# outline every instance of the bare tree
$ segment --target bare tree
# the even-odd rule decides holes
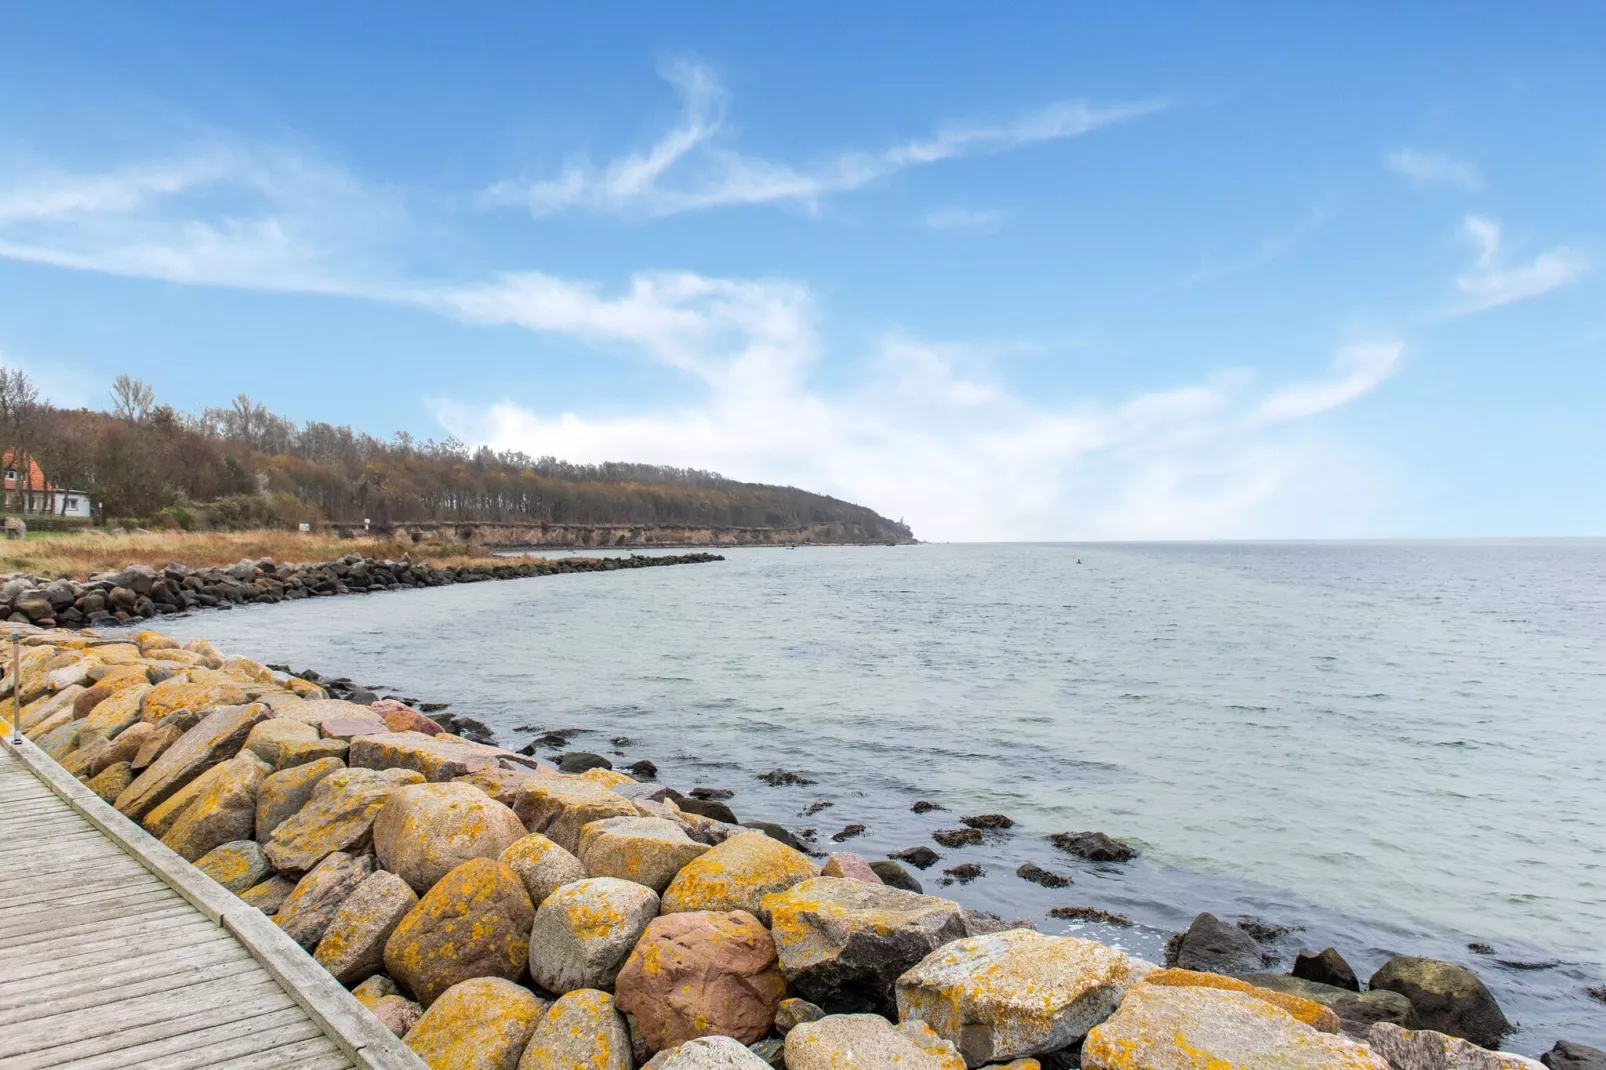
[[[120,418],[132,423],[144,423],[149,417],[154,405],[154,389],[140,379],[134,379],[125,374],[117,376],[110,394],[114,403],[114,412]]]
[[[32,449],[40,410],[37,390],[24,371],[0,366],[0,433],[4,438],[4,447],[10,454],[10,467],[17,472],[18,511],[28,511],[32,501],[33,481]]]

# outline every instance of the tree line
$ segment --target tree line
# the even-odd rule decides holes
[[[24,372],[0,366],[0,435],[24,471],[31,457],[55,487],[88,492],[106,522],[169,527],[235,529],[368,520],[381,525],[418,521],[774,527],[827,523],[858,525],[869,537],[908,537],[908,528],[852,503],[795,488],[740,482],[708,471],[635,463],[578,464],[483,446],[472,449],[454,438],[419,441],[401,431],[388,440],[317,420],[299,424],[241,393],[228,405],[190,414],[158,402],[150,385],[124,375],[112,385],[110,411],[60,408],[40,399]]]

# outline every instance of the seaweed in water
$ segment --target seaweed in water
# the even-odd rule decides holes
[[[817,782],[798,773],[781,769],[776,769],[766,773],[758,774],[756,778],[773,787],[799,785],[803,786],[812,785]]]
[[[1002,814],[993,813],[961,817],[961,823],[975,829],[984,830],[999,830],[1011,828],[1015,824],[1012,819]]]
[[[946,808],[938,804],[924,800],[918,800],[911,807],[911,811],[917,814],[922,814],[933,811],[945,810]]]
[[[949,878],[962,884],[967,884],[971,881],[985,874],[985,869],[977,862],[967,862],[944,870],[945,875]]]
[[[1479,942],[1469,942],[1466,946],[1468,950],[1475,954],[1482,955],[1493,955],[1495,950],[1490,944]]]
[[[952,848],[976,845],[982,843],[982,834],[980,830],[971,828],[961,828],[957,829],[944,829],[936,830],[932,835],[934,840],[942,846]]]
[[[1249,935],[1258,942],[1267,943],[1272,942],[1292,932],[1304,931],[1303,926],[1297,926],[1277,925],[1264,922],[1258,919],[1240,919],[1236,924],[1238,928]]]
[[[1584,990],[1586,995],[1600,1003],[1606,1004],[1606,985],[1589,987]]]
[[[1560,960],[1549,960],[1533,961],[1497,959],[1497,964],[1506,968],[1519,971],[1538,971],[1552,969],[1560,965]]]
[[[1023,879],[1047,888],[1064,888],[1073,882],[1070,877],[1048,870],[1031,862],[1027,862],[1021,865],[1016,872],[1017,876]]]
[[[848,839],[864,834],[866,831],[866,826],[862,824],[849,824],[830,838],[835,842],[842,842]]]
[[[824,810],[833,806],[834,802],[830,800],[819,800],[806,806],[802,812],[804,816],[812,816]]]
[[[1130,928],[1133,923],[1129,918],[1121,914],[1084,906],[1058,906],[1050,909],[1049,916],[1060,919],[1094,922]]]

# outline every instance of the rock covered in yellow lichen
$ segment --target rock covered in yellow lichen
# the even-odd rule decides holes
[[[650,922],[614,982],[620,1009],[634,1016],[638,1028],[652,1051],[675,1047],[698,1036],[727,1035],[749,1044],[769,1033],[786,990],[770,932],[748,911],[688,912],[664,915]]]
[[[1241,992],[1283,1009],[1298,1020],[1323,1032],[1336,1033],[1339,1029],[1339,1018],[1335,1012],[1319,1003],[1294,995],[1255,986],[1245,981],[1224,975],[1199,971],[1172,968],[1154,971],[1143,977],[1143,983],[1177,987],[1205,987]]]
[[[238,894],[242,901],[266,914],[273,915],[294,890],[298,882],[282,875],[274,875]]]
[[[538,907],[558,887],[584,879],[586,875],[584,867],[575,856],[539,833],[532,833],[522,837],[506,848],[499,857],[519,874],[534,904]]]
[[[277,924],[300,945],[310,951],[318,944],[341,904],[373,870],[371,855],[355,856],[336,851],[326,857],[300,880],[293,891],[280,906],[274,918]]]
[[[770,1070],[770,1063],[734,1039],[723,1036],[709,1036],[695,1039],[677,1047],[660,1052],[643,1066],[641,1070]],[[853,1070],[859,1070],[856,1063]]]
[[[99,680],[74,697],[74,717],[86,718],[104,701],[120,691],[138,685],[149,684],[148,671],[144,665],[111,666],[102,674]]]
[[[251,729],[269,716],[268,710],[260,704],[224,707],[206,715],[166,750],[117,799],[116,808],[134,821],[140,820],[203,771],[238,753]]]
[[[527,832],[513,811],[469,783],[421,783],[397,789],[385,802],[374,822],[373,835],[375,849],[382,866],[401,877],[417,892],[425,892],[450,870],[473,858],[496,858]]]
[[[623,784],[634,784],[639,782],[632,777],[620,771],[608,768],[596,767],[584,771],[578,774],[578,778],[589,781],[610,789]]]
[[[899,1070],[964,1070],[966,1063],[949,1041],[939,1036],[922,1021],[906,1021],[896,1026],[881,1016],[872,1014],[830,1015],[788,1031],[785,1043],[785,1060],[788,1070],[841,1070],[848,1067],[895,1067]]]
[[[326,777],[345,768],[344,763],[337,758],[324,758],[319,760],[274,772],[266,777],[258,791],[256,821],[256,837],[259,843],[266,844],[280,824],[305,806],[319,783]]]
[[[645,817],[616,817],[588,823],[581,829],[578,856],[590,877],[615,877],[639,883],[662,893],[683,866],[710,850],[708,846],[691,840],[679,825],[669,820]]]
[[[962,911],[954,901],[846,878],[820,876],[765,897],[782,972],[799,996],[817,1003],[840,1005],[868,997],[877,1008],[892,1014],[894,1004],[893,985],[900,975],[938,948],[967,934]]]
[[[591,878],[568,884],[551,893],[536,911],[530,931],[529,966],[532,979],[542,988],[559,994],[582,988],[611,989],[619,969],[650,921],[658,914],[659,896],[646,886],[613,878]]]
[[[272,767],[278,768],[282,750],[287,743],[314,741],[320,738],[317,727],[291,718],[275,717],[259,724],[253,728],[245,743],[245,749],[251,750]]]
[[[247,700],[245,690],[236,683],[221,679],[203,683],[193,683],[180,675],[156,685],[144,694],[141,706],[141,718],[152,723],[158,722],[170,714],[181,711],[211,711],[221,707],[241,704]]]
[[[87,787],[105,802],[111,802],[131,783],[134,775],[131,764],[126,761],[107,766],[87,781]]]
[[[257,790],[270,768],[252,753],[244,752],[226,763],[227,771],[214,780],[195,800],[162,838],[163,843],[189,861],[194,861],[224,843],[253,838]]]
[[[236,894],[244,893],[268,877],[273,869],[255,840],[241,839],[223,843],[195,861],[195,866],[229,891]]]
[[[362,981],[383,969],[383,953],[386,942],[402,919],[418,902],[418,896],[399,876],[381,869],[369,875],[340,905],[316,948],[314,958],[342,983],[349,985]]]
[[[970,1066],[1048,1052],[1074,1043],[1111,1013],[1134,978],[1133,962],[1124,953],[1091,940],[1042,934],[1029,930],[1011,930],[954,941],[934,951],[896,981],[898,1015],[902,1020],[921,1019],[956,1045]]]
[[[398,1038],[403,1037],[422,1016],[423,1008],[417,1003],[402,996],[394,982],[385,975],[377,974],[352,989],[352,995]]]
[[[1397,1070],[1541,1070],[1547,1063],[1507,1052],[1487,1050],[1469,1041],[1432,1030],[1408,1030],[1390,1022],[1379,1022],[1372,1025],[1367,1037],[1369,1047]],[[1570,1065],[1588,1067],[1585,1063],[1574,1062]],[[1569,1065],[1559,1060],[1551,1060],[1563,1066]]]
[[[535,911],[518,875],[507,864],[479,857],[459,865],[433,886],[401,921],[385,944],[384,961],[387,972],[427,1006],[456,983],[475,977],[519,978],[525,967]]]
[[[428,782],[446,782],[492,765],[496,749],[450,738],[445,735],[431,736],[415,732],[386,732],[358,737],[352,741],[347,763],[352,766],[379,769],[403,768],[418,771]],[[373,717],[372,711],[365,707],[358,707],[358,716]]]
[[[149,813],[141,823],[147,832],[159,839],[166,835],[192,803],[211,786],[213,782],[230,771],[229,763],[225,762],[214,766],[200,774]]]
[[[111,738],[141,719],[141,709],[144,698],[153,688],[147,684],[137,682],[118,690],[101,700],[84,719],[81,739],[100,738]],[[93,687],[85,694],[94,692]]]
[[[1310,1028],[1274,1005],[1244,993],[1212,988],[1137,984],[1128,991],[1114,1015],[1090,1031],[1082,1048],[1082,1066],[1088,1070],[1196,1070],[1203,1067],[1240,1067],[1249,1070],[1389,1070],[1388,1062],[1357,1042]]]
[[[441,993],[404,1037],[404,1042],[433,1070],[516,1070],[521,1055],[547,1005],[528,990],[508,980],[495,977],[477,977],[457,983]]]
[[[731,837],[686,865],[671,882],[663,896],[663,913],[698,910],[747,910],[767,925],[771,919],[761,900],[767,895],[785,890],[802,881],[818,876],[818,869],[807,856],[757,831]]]
[[[343,740],[317,738],[313,740],[284,742],[280,748],[278,760],[275,765],[276,770],[284,770],[328,758],[338,759],[344,767],[350,744]]]
[[[301,871],[307,870],[333,851],[361,852],[370,845],[372,824],[391,793],[399,787],[394,778],[376,770],[345,769],[333,773],[318,781],[309,800],[301,809],[278,825],[264,850],[277,869]]]
[[[102,770],[112,764],[129,763],[131,768],[134,760],[141,752],[145,744],[158,730],[148,723],[139,722],[120,732],[90,765],[87,771],[92,775],[97,775]]]
[[[630,800],[592,781],[576,776],[554,774],[541,775],[521,785],[515,797],[514,810],[529,831],[543,834],[571,853],[578,853],[580,830],[588,823],[609,818],[635,816],[638,812]]]
[[[614,1000],[608,993],[594,989],[581,989],[567,993],[553,1003],[540,1018],[518,1064],[518,1070],[632,1070],[633,1063],[629,1032],[623,1017],[615,1007]]]
[[[180,649],[180,643],[175,639],[162,633],[152,630],[142,630],[134,634],[133,640],[139,647],[142,654],[148,655],[157,650],[173,650]]]

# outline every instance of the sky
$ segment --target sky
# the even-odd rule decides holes
[[[103,406],[116,374],[145,378],[160,400],[189,411],[247,393],[283,415],[589,462],[623,460],[707,468],[744,480],[792,484],[866,504],[932,540],[1553,536],[1606,534],[1606,36],[1600,5],[1251,5],[883,4],[735,5],[100,4],[0,4],[0,362],[25,369],[57,404]]]

